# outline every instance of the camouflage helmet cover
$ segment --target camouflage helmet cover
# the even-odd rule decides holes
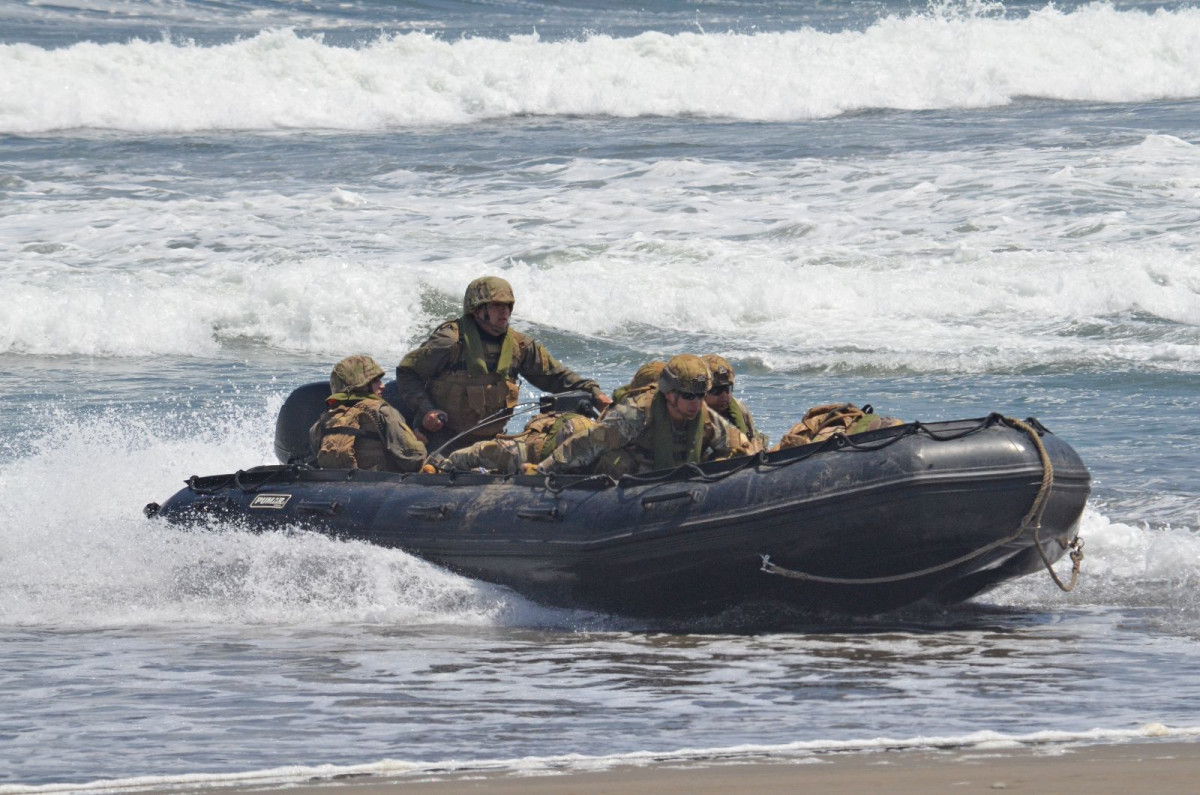
[[[511,284],[502,278],[494,276],[485,276],[473,280],[467,287],[464,295],[463,306],[464,315],[470,314],[479,307],[489,303],[505,303],[511,306],[516,303]]]
[[[636,372],[628,386],[629,390],[639,389],[647,386],[656,385],[665,366],[666,362],[655,360],[642,365]]]
[[[354,355],[344,359],[336,364],[331,374],[330,381],[331,394],[361,391],[369,384],[385,372],[372,357],[365,355]]]
[[[732,367],[726,359],[717,354],[707,354],[701,357],[708,366],[712,377],[712,383],[714,387],[721,386],[732,386],[735,379],[735,373]]]
[[[664,394],[674,391],[688,392],[702,395],[708,392],[711,385],[711,376],[707,365],[700,357],[689,354],[680,354],[669,360],[659,378],[659,391]]]

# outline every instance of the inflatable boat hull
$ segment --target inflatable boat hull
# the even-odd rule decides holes
[[[954,603],[1045,566],[1038,545],[1050,562],[1059,559],[1073,535],[1090,491],[1090,476],[1074,449],[1037,425],[1041,443],[995,414],[990,418],[890,428],[747,459],[717,462],[614,483],[608,478],[422,474],[405,475],[284,465],[194,479],[161,506],[147,506],[147,512],[177,524],[219,523],[254,531],[300,528],[399,549],[465,576],[503,585],[546,605],[638,616],[677,617],[712,614],[749,603],[778,603],[821,612],[879,613],[925,599]],[[1022,527],[1036,504],[1041,504],[1038,526]]]

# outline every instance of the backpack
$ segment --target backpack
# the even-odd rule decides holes
[[[902,420],[875,414],[870,404],[861,408],[849,403],[819,405],[809,409],[801,421],[787,431],[774,450],[780,450],[823,441],[836,435],[851,435],[881,428],[891,427],[904,424]]]

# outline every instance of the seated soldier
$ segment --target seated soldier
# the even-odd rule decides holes
[[[325,401],[329,407],[310,429],[310,440],[319,468],[350,468],[397,472],[410,472],[419,470],[427,450],[405,423],[400,414],[381,397],[383,369],[369,356],[355,355],[342,360],[333,369],[330,379],[331,396]]]
[[[751,440],[751,453],[757,453],[766,449],[768,445],[767,437],[755,429],[753,418],[744,402],[732,396],[732,390],[735,380],[735,372],[726,359],[716,354],[708,354],[701,357],[708,366],[712,375],[712,386],[706,396],[705,401],[708,407],[719,414],[740,430]]]
[[[578,431],[561,443],[550,456],[537,465],[536,471],[541,474],[593,471],[614,477],[747,454],[751,443],[740,431],[705,406],[704,398],[712,382],[706,364],[697,356],[684,354],[672,358],[662,370],[657,388],[628,397],[609,411],[593,426]]]

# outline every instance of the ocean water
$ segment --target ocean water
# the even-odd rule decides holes
[[[1200,8],[1188,3],[665,2],[154,0],[0,1],[0,450],[0,793],[275,780],[367,772],[428,777],[455,770],[547,772],[673,759],[800,758],[825,751],[1142,741],[1200,736],[1200,207]],[[738,392],[774,439],[815,404],[847,399],[908,420],[1034,415],[1077,448],[1094,473],[1082,578],[1070,595],[1035,574],[958,607],[860,619],[794,618],[748,632],[735,616],[676,626],[546,608],[392,551],[305,535],[182,534],[141,515],[189,477],[271,463],[274,416],[286,394],[350,353],[368,352],[388,368],[458,306],[465,283],[486,272],[505,276],[518,293],[514,324],[611,390],[646,360],[684,352],[722,352],[738,370]]]

